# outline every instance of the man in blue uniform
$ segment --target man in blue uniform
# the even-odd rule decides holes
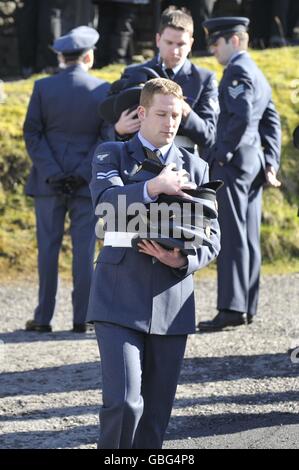
[[[59,56],[63,69],[59,74],[36,81],[29,105],[24,125],[24,136],[27,149],[33,164],[26,188],[27,195],[34,197],[36,214],[38,250],[39,288],[39,299],[33,319],[26,322],[26,330],[44,332],[51,331],[50,322],[54,312],[58,270],[58,258],[64,232],[64,225],[66,214],[70,216],[70,230],[73,247],[73,275],[74,287],[72,295],[73,309],[73,328],[77,333],[86,331],[85,320],[87,309],[95,240],[94,229],[95,222],[88,184],[91,178],[91,161],[95,146],[104,138],[104,125],[97,112],[98,103],[105,97],[109,87],[108,83],[90,76],[87,72],[93,66],[93,48],[99,36],[95,30],[82,25],[56,40],[53,47]]]
[[[173,7],[169,7],[162,13],[159,31],[156,36],[156,43],[159,53],[155,58],[143,64],[129,67],[125,70],[122,78],[130,78],[134,83],[134,75],[144,66],[150,67],[158,72],[161,76],[165,76],[179,84],[182,88],[185,97],[182,120],[175,142],[177,146],[186,148],[193,153],[196,145],[200,156],[214,143],[217,120],[219,111],[218,98],[218,89],[215,75],[210,71],[196,66],[187,59],[193,45],[193,21],[191,16],[183,10],[177,10]],[[116,134],[119,139],[125,138],[139,130],[140,124],[135,110],[125,110],[115,125]]]
[[[217,130],[217,137],[215,145],[211,150],[209,157],[212,178],[224,180],[225,187],[219,194],[219,219],[221,230],[221,252],[218,258],[218,315],[211,321],[198,323],[201,331],[219,330],[228,327],[251,323],[257,311],[261,257],[260,250],[260,231],[262,192],[264,183],[278,188],[280,184],[276,177],[280,159],[281,135],[280,120],[271,98],[271,89],[265,77],[247,52],[248,40],[247,28],[249,23],[247,18],[232,17],[220,18],[208,19],[204,24],[208,31],[212,51],[217,59],[225,68],[219,89],[220,113]]]
[[[100,414],[101,431],[98,448],[161,448],[165,431],[169,420],[188,334],[195,332],[195,316],[194,293],[192,273],[208,264],[219,252],[219,227],[215,218],[211,228],[210,246],[200,246],[193,255],[186,256],[177,248],[167,250],[157,243],[147,240],[140,241],[139,252],[131,248],[104,246],[99,256],[92,282],[87,320],[94,322],[100,351],[103,382],[103,404]],[[131,141],[104,143],[96,150],[93,162],[93,175],[90,187],[94,206],[100,204],[111,205],[117,217],[130,213],[133,204],[155,202],[159,194],[186,195],[183,191],[195,185],[186,181],[186,171],[190,176],[190,181],[200,185],[208,180],[208,166],[201,158],[195,158],[184,149],[178,149],[173,143],[182,116],[183,96],[181,88],[169,79],[157,78],[146,83],[142,91],[138,114],[141,124],[140,132]],[[129,176],[145,161],[147,152],[158,150],[157,157],[167,166],[156,178],[146,171],[137,171],[134,181]],[[120,200],[126,197],[125,204],[120,211]]]

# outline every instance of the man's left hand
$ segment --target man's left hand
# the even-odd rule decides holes
[[[272,166],[268,165],[265,170],[265,175],[267,183],[271,186],[275,187],[279,187],[281,186],[281,182],[277,179],[275,170]]]
[[[175,248],[172,250],[168,250],[164,248],[158,243],[154,241],[147,240],[143,240],[138,244],[139,252],[146,254],[155,258],[162,263],[172,268],[180,268],[187,264],[187,257],[182,254],[179,248]]]
[[[192,109],[186,101],[183,101],[183,105],[182,114],[183,119],[187,119],[189,115],[192,110]]]
[[[63,181],[64,184],[63,189],[64,194],[69,195],[73,195],[78,189],[87,184],[87,183],[84,178],[79,175],[75,175],[71,174],[67,176],[66,176]]]

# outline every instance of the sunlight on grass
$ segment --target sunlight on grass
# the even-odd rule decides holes
[[[292,133],[296,125],[299,125],[299,47],[260,51],[252,51],[252,55],[267,77],[273,89],[273,98],[281,117],[283,132],[282,162],[279,177],[283,184],[281,190],[268,190],[264,192],[263,219],[261,239],[264,263],[262,272],[270,274],[280,272],[298,272],[299,258],[299,220],[297,213],[299,202],[299,151],[294,149],[292,143]],[[24,196],[23,190],[30,166],[22,136],[22,127],[34,80],[43,77],[39,75],[27,80],[4,83],[6,101],[0,105],[1,115],[0,140],[0,269],[5,273],[31,273],[36,271],[36,249],[34,213],[31,199]],[[70,238],[66,235],[60,259],[62,273],[68,278],[70,271],[71,251]],[[100,70],[93,70],[92,74],[111,82],[119,78],[124,66],[113,65]],[[197,65],[215,70],[219,81],[222,74],[222,68],[213,57],[193,59]],[[198,276],[215,275],[215,265],[202,271]]]

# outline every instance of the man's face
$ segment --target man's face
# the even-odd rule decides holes
[[[235,52],[235,50],[234,46],[232,42],[232,38],[227,42],[224,37],[220,37],[214,44],[210,46],[210,49],[213,54],[221,65],[227,65],[231,57]]]
[[[167,27],[161,34],[157,33],[156,38],[156,45],[159,50],[162,61],[164,62],[167,68],[173,68],[178,65],[184,62],[188,55],[191,50],[194,39],[190,35],[188,32],[177,30],[173,28]]]
[[[172,95],[155,94],[153,98],[151,106],[148,108],[144,108],[143,106],[139,106],[138,111],[138,115],[141,122],[141,126],[140,130],[143,137],[149,141],[153,145],[158,148],[173,142],[180,124],[182,115],[182,100]]]

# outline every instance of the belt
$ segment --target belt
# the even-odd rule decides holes
[[[132,247],[132,243],[131,243],[133,238],[136,237],[136,233],[126,232],[105,232],[104,237],[104,246],[123,247]]]
[[[173,238],[172,233],[168,236],[164,236],[158,233],[163,231],[163,224],[159,227],[152,227],[151,234],[143,234],[127,232],[105,232],[103,246],[133,248],[132,240],[137,239],[145,239],[149,240],[153,239],[157,242]],[[210,244],[210,225],[205,222],[203,227],[195,227],[194,225],[178,226],[171,226],[171,232],[176,229],[177,233],[181,232],[181,236],[176,238],[182,243],[187,242],[189,240],[194,239],[194,247],[198,247],[202,245],[204,240],[204,244]]]

